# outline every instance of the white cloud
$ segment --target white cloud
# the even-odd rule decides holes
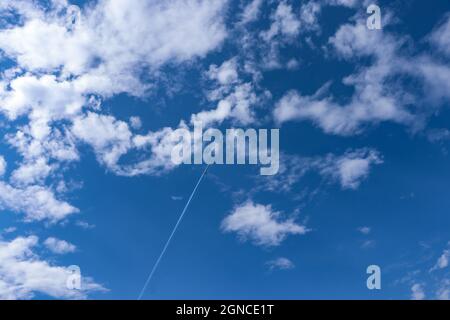
[[[363,249],[367,249],[374,248],[376,245],[376,241],[372,240],[366,240],[361,244],[361,248]]]
[[[52,70],[64,66],[65,71],[78,74],[86,70],[94,52],[90,42],[93,40],[92,35],[88,30],[78,30],[74,33],[69,31],[63,23],[64,22],[48,17],[42,19],[33,19],[28,21],[21,27],[11,28],[0,32],[0,46],[9,56],[17,58],[19,65],[29,70],[35,70],[39,69]]]
[[[95,45],[105,51],[101,55],[113,60],[118,59],[129,60],[134,63],[138,62],[142,59],[152,65],[157,65],[172,59],[180,61],[192,59],[196,56],[202,56],[214,49],[222,42],[226,35],[226,31],[223,22],[225,5],[228,1],[220,0],[209,1],[187,0],[173,0],[167,3],[163,3],[156,1],[141,1],[137,3],[131,3],[125,0],[117,1],[101,1],[95,12],[99,17],[91,17],[91,30],[101,30],[100,39],[107,46]],[[96,24],[100,24],[100,28],[96,28]]]
[[[0,155],[0,177],[1,177],[5,174],[7,165],[7,163],[2,155],[1,157]]]
[[[3,229],[2,233],[5,234],[15,233],[14,232],[18,229],[15,227],[10,227]]]
[[[5,209],[25,214],[25,221],[42,221],[57,222],[64,219],[70,215],[78,212],[79,210],[66,202],[57,200],[51,190],[45,187],[39,186],[28,186],[24,188],[15,188],[1,181],[0,182],[0,209],[5,210]]]
[[[337,103],[335,97],[328,93],[327,85],[320,89],[313,96],[304,96],[295,91],[289,92],[280,100],[274,113],[275,120],[280,123],[293,120],[310,120],[329,134],[349,135],[359,133],[365,125],[388,121],[407,125],[415,129],[420,129],[426,114],[430,114],[430,105],[435,109],[450,99],[450,68],[432,56],[427,54],[415,55],[403,50],[403,45],[407,39],[384,31],[372,32],[366,28],[363,20],[357,20],[355,24],[346,24],[341,26],[329,42],[338,57],[353,62],[362,57],[371,57],[372,63],[368,66],[362,66],[356,69],[356,73],[343,79],[343,84],[354,88],[354,93],[348,103],[344,104]],[[429,36],[436,43],[441,43],[440,35],[446,33],[448,21]],[[418,83],[413,89],[401,84],[400,78],[411,78]],[[387,12],[384,17],[385,23],[389,23],[390,16]],[[416,104],[416,109],[410,106]]]
[[[211,80],[216,80],[221,85],[228,85],[238,80],[238,76],[237,65],[236,59],[232,59],[227,61],[223,62],[221,66],[211,65],[207,74]]]
[[[260,69],[270,70],[282,68],[284,64],[281,58],[280,50],[287,45],[295,42],[300,33],[300,22],[299,15],[288,1],[279,1],[270,16],[270,26],[267,30],[259,31],[254,34],[252,32],[246,31],[245,35],[242,39],[244,48],[249,49],[248,59],[251,59],[253,63],[257,63]],[[258,62],[253,61],[259,55]],[[255,48],[258,53],[255,54]]]
[[[253,22],[257,20],[261,12],[262,0],[254,0],[252,1],[246,5],[241,15],[240,24],[245,24]]]
[[[9,23],[0,30],[0,48],[3,54],[17,62],[15,67],[5,71],[0,82],[0,111],[13,121],[25,116],[29,122],[14,133],[7,134],[7,141],[19,151],[24,160],[13,173],[12,179],[14,183],[22,185],[41,184],[62,161],[77,161],[79,156],[75,143],[80,141],[92,145],[100,162],[116,173],[123,173],[118,164],[119,158],[132,148],[132,135],[127,124],[112,117],[83,111],[88,108],[99,111],[102,100],[123,93],[143,97],[159,75],[158,68],[167,63],[178,64],[202,57],[220,46],[227,34],[224,21],[227,0],[205,1],[201,0],[141,1],[134,3],[124,0],[102,0],[81,9],[64,1],[53,1],[43,4],[20,1],[1,2],[0,12],[9,15],[16,15],[16,24]],[[133,169],[132,174],[154,173],[153,163],[158,154],[150,159],[128,167]],[[141,125],[137,117],[130,119],[131,128],[138,129]],[[55,121],[63,121],[64,126],[72,124],[69,130],[56,128]],[[146,80],[141,80],[144,73]]]
[[[292,68],[293,64],[287,62],[292,61],[292,57],[286,60],[282,49],[291,46],[297,46],[305,42],[313,47],[312,40],[306,34],[312,31],[317,32],[321,31],[318,21],[320,13],[325,6],[337,6],[354,7],[361,4],[360,1],[348,0],[335,0],[317,1],[315,0],[299,2],[288,0],[263,2],[255,0],[248,3],[244,8],[237,25],[239,44],[245,57],[247,65],[253,65],[258,67],[254,71],[255,78],[261,78],[260,71],[286,68]],[[249,26],[247,24],[261,18],[265,18],[265,12],[261,10],[262,6],[270,10],[269,20],[270,26],[265,30],[254,30],[253,25]],[[302,34],[306,36],[304,40],[298,36]],[[266,21],[262,20],[264,25]]]
[[[48,127],[49,131],[45,135],[38,138],[34,137],[33,129],[28,126],[25,126],[18,129],[15,133],[6,134],[6,140],[23,158],[11,175],[11,180],[15,185],[22,186],[36,184],[43,184],[50,175],[60,167],[60,162],[78,161],[79,155],[75,145],[75,140],[69,131]]]
[[[308,231],[306,227],[295,223],[293,219],[289,219],[282,221],[280,218],[281,213],[272,210],[271,206],[266,206],[258,204],[254,204],[251,200],[233,209],[233,212],[222,221],[222,229],[226,232],[235,232],[244,240],[250,240],[257,245],[266,246],[277,246],[281,244],[288,235],[304,234]]]
[[[322,9],[323,4],[316,1],[310,1],[303,4],[302,5],[300,9],[300,14],[301,24],[302,28],[311,29],[317,29],[319,28],[318,23],[318,16]]]
[[[131,118],[130,116],[130,124],[133,129],[137,130],[141,128],[142,127],[142,123],[141,118],[136,116],[132,116]]]
[[[200,122],[206,127],[215,124],[219,124],[228,119],[237,122],[237,123],[247,125],[255,121],[253,106],[258,102],[262,101],[262,99],[258,98],[251,83],[246,83],[235,86],[234,91],[223,99],[218,102],[216,109],[202,111],[191,116],[191,123]]]
[[[117,163],[122,155],[126,153],[131,147],[131,142],[132,134],[129,129],[128,124],[122,121],[117,120],[112,116],[96,114],[96,113],[89,112],[85,115],[74,119],[71,131],[75,137],[86,143],[87,143],[93,147],[100,162],[113,169],[117,166]]]
[[[325,174],[334,177],[340,181],[342,188],[347,189],[357,189],[363,180],[366,179],[369,174],[371,166],[375,164],[380,164],[382,161],[378,153],[373,150],[363,150],[359,151],[348,153],[341,157],[336,159],[330,159],[330,164],[325,166],[321,171]]]
[[[421,80],[422,88],[429,87],[430,96],[436,96],[449,97],[445,89],[447,85],[445,81],[450,75],[444,67],[421,57],[402,56],[399,51],[405,39],[383,32],[370,32],[361,19],[354,24],[346,24],[340,27],[334,36],[330,38],[329,42],[338,57],[353,62],[362,57],[370,57],[373,61],[371,65],[358,68],[355,74],[343,78],[343,84],[354,89],[354,93],[347,103],[343,104],[336,102],[336,98],[329,92],[329,84],[326,84],[313,95],[303,95],[296,91],[290,91],[278,102],[274,111],[274,119],[280,124],[291,120],[303,121],[310,120],[328,134],[349,135],[359,133],[367,125],[387,121],[408,125],[413,127],[419,124],[420,113],[414,114],[412,109],[408,107],[412,104],[419,104],[423,99],[417,90],[409,90],[403,86],[399,87],[399,83],[395,80],[400,76],[406,76]],[[433,81],[434,74],[438,75]]]
[[[272,260],[266,262],[266,263],[270,270],[278,269],[281,270],[286,270],[293,269],[295,268],[295,264],[290,260],[287,258],[282,257]]]
[[[231,112],[232,108],[230,101],[225,100],[221,100],[218,104],[216,109],[210,110],[202,111],[196,114],[192,115],[191,119],[191,123],[197,122],[201,124],[206,127],[211,125],[215,123],[219,124],[229,117]]]
[[[298,15],[293,12],[292,6],[285,1],[281,1],[278,5],[275,11],[271,17],[272,23],[269,30],[265,31],[261,33],[262,38],[266,41],[270,41],[277,36],[294,37],[298,35],[300,31],[300,20],[298,19]]]
[[[52,170],[51,166],[47,164],[47,160],[44,158],[38,158],[36,160],[24,163],[17,168],[17,169],[13,171],[11,179],[15,183],[21,185],[28,185],[41,182],[47,177],[48,177]]]
[[[64,240],[61,240],[53,237],[49,237],[44,241],[44,245],[51,251],[54,253],[59,254],[63,254],[70,253],[76,251],[76,246]]]
[[[424,100],[433,106],[435,106],[440,103],[450,101],[450,68],[449,66],[435,61],[430,58],[425,56],[417,60],[415,65],[410,65],[410,71],[418,76],[424,83],[424,90],[427,94]]]
[[[411,299],[414,300],[424,300],[426,297],[424,290],[422,285],[415,283],[411,288],[412,293],[411,294]]]
[[[36,123],[46,123],[53,120],[57,120],[71,117],[75,115],[79,112],[86,101],[73,82],[69,81],[60,81],[53,75],[45,75],[40,77],[29,75],[24,75],[13,79],[10,83],[10,90],[0,91],[0,97],[1,105],[0,110],[4,112],[9,118],[13,120],[22,115],[27,114],[30,120]],[[35,137],[40,137],[43,135],[36,132]]]
[[[437,143],[449,140],[450,138],[450,130],[444,128],[440,128],[438,129],[431,129],[427,131],[427,137],[429,141],[433,143]]]
[[[443,23],[438,26],[431,35],[430,38],[431,42],[435,45],[443,52],[450,56],[450,14],[447,14]]]
[[[12,15],[12,12],[17,12],[28,19],[41,17],[42,11],[38,8],[37,8],[35,3],[31,1],[25,0],[3,0],[0,4],[0,10],[2,10],[6,17]]]
[[[171,161],[172,150],[177,143],[173,137],[174,129],[166,127],[154,132],[150,132],[145,135],[135,135],[132,140],[132,145],[134,149],[141,151],[147,152],[149,155],[139,162],[119,166],[115,169],[115,173],[118,174],[128,176],[134,176],[144,174],[149,174],[158,175],[171,170],[177,166]]]
[[[80,220],[75,222],[75,225],[81,228],[86,230],[95,228],[95,225],[89,223],[85,221],[80,221]]]
[[[449,279],[445,279],[443,280],[442,280],[437,291],[436,295],[437,299],[442,300],[450,300],[450,281]]]
[[[300,63],[297,59],[293,58],[294,59],[291,59],[287,62],[286,67],[289,70],[295,70],[299,68],[300,64]]]
[[[371,232],[371,228],[366,226],[362,227],[358,227],[357,230],[361,233],[365,235],[367,235]]]
[[[82,277],[82,286],[81,290],[71,290],[67,288],[67,280],[70,274],[70,270],[66,267],[53,265],[46,261],[41,259],[33,252],[33,248],[37,246],[38,242],[38,238],[33,235],[28,237],[19,237],[9,242],[0,241],[0,299],[30,299],[37,293],[44,294],[54,298],[65,299],[84,299],[91,291],[104,291],[105,289],[91,279],[86,277]]]
[[[335,48],[337,54],[345,58],[349,58],[359,56],[367,56],[374,55],[381,60],[382,56],[391,57],[394,55],[398,40],[397,40],[389,35],[381,32],[372,32],[368,30],[365,24],[361,24],[362,20],[358,20],[356,24],[345,24],[340,27],[335,34],[329,39],[329,43]],[[378,42],[383,39],[386,43],[380,43]]]
[[[270,270],[278,269],[282,270],[286,270],[295,268],[295,266],[293,262],[287,258],[281,257],[279,257],[266,263],[268,266]]]
[[[438,270],[439,269],[443,269],[447,267],[448,267],[450,258],[450,251],[449,249],[445,249],[442,254],[438,259],[435,265],[430,271]]]
[[[397,104],[397,100],[393,97],[383,96],[382,89],[378,83],[368,84],[363,87],[358,87],[359,92],[353,98],[351,103],[343,106],[336,103],[330,98],[322,98],[317,95],[309,96],[302,96],[298,91],[291,91],[284,95],[276,105],[274,112],[274,118],[277,123],[282,124],[289,121],[296,120],[310,120],[327,133],[341,135],[349,135],[357,133],[361,130],[361,125],[367,123],[375,123],[383,121],[392,121],[400,123],[411,123],[413,119],[412,115]]]
[[[289,192],[293,190],[293,188],[307,172],[314,169],[314,160],[310,158],[293,155],[282,154],[280,158],[280,165],[279,170],[277,175],[261,177],[257,178],[261,181],[258,184],[259,188],[272,192]]]
[[[244,83],[239,77],[237,57],[224,62],[221,66],[211,65],[206,75],[209,79],[214,81],[214,88],[208,92],[208,101],[218,102],[215,109],[208,109],[192,115],[190,121],[192,125],[195,122],[201,122],[204,127],[210,126],[214,124],[220,124],[226,120],[230,120],[240,124],[247,125],[256,121],[253,108],[258,104],[263,102],[266,96],[266,91],[258,95],[255,87],[253,83],[249,82]]]
[[[59,161],[75,161],[79,159],[79,155],[75,145],[74,137],[66,130],[61,131],[61,130],[54,128],[44,137],[38,139],[34,137],[31,129],[28,125],[17,130],[15,134],[8,134],[6,137],[7,142],[16,149],[24,159],[26,163],[32,163],[37,161],[41,158],[49,160],[52,159]]]
[[[137,65],[156,67],[170,60],[185,61],[205,54],[219,46],[227,34],[223,22],[223,10],[227,1],[223,0],[206,1],[190,0],[172,0],[166,3],[155,1],[140,1],[135,3],[125,0],[102,0],[93,6],[87,6],[77,14],[73,15],[75,6],[52,6],[46,11],[42,10],[40,16],[25,20],[24,26],[17,26],[0,32],[0,47],[10,56],[16,58],[21,66],[31,70],[52,70],[60,68],[66,73],[96,78],[101,80],[96,88],[101,88],[105,81],[117,89],[128,91],[135,91],[118,77],[122,72],[125,78],[134,78]],[[100,61],[99,67],[95,61]],[[111,90],[101,90],[107,92]]]
[[[325,6],[334,6],[355,7],[358,3],[362,7],[367,6],[367,0],[318,0],[311,0],[301,5],[300,12],[301,28],[304,30],[315,30],[320,31],[319,21],[319,16]]]
[[[343,189],[357,189],[362,182],[369,176],[372,166],[377,165],[382,163],[382,158],[379,152],[373,149],[367,148],[362,149],[350,150],[341,155],[329,154],[325,156],[311,157],[305,157],[283,154],[281,158],[279,173],[274,176],[259,178],[259,188],[273,192],[290,192],[299,183],[301,178],[310,172],[316,172],[322,176],[326,182],[339,183]]]

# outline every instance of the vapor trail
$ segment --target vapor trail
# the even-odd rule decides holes
[[[138,300],[141,300],[158,266],[168,247],[175,233],[185,214],[189,206],[191,201],[197,190],[197,189],[201,182],[209,167],[209,165],[207,165],[194,188],[183,210],[168,239],[152,269],[138,297]]]

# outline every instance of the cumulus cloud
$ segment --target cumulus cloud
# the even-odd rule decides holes
[[[218,46],[226,36],[222,12],[227,1],[221,0],[208,1],[188,0],[172,0],[166,3],[155,1],[141,1],[134,3],[124,0],[103,0],[94,5],[77,11],[75,6],[51,6],[51,10],[42,11],[39,17],[28,18],[23,25],[10,28],[0,32],[0,46],[7,55],[17,59],[19,65],[29,70],[53,70],[61,68],[66,73],[88,76],[100,79],[112,84],[121,79],[115,79],[122,72],[131,77],[140,63],[151,67],[158,66],[170,60],[183,61],[204,55]],[[131,87],[125,90],[134,91]],[[99,66],[95,61],[101,61]]]
[[[252,106],[263,100],[258,98],[251,83],[243,83],[235,86],[232,92],[217,102],[217,106],[215,109],[205,110],[191,116],[191,123],[198,122],[202,123],[206,127],[215,124],[219,124],[228,119],[240,124],[247,125],[255,121],[254,111],[252,110]]]
[[[111,168],[115,167],[120,157],[128,151],[131,146],[131,139],[132,135],[126,122],[116,120],[114,117],[106,115],[102,115],[90,112],[85,115],[74,119],[71,131],[75,137],[92,146],[94,149],[100,162]]]
[[[48,177],[63,163],[79,160],[79,154],[75,144],[75,141],[71,133],[64,129],[62,130],[45,126],[46,133],[38,138],[36,136],[36,129],[26,125],[18,129],[15,133],[6,134],[6,142],[17,150],[22,159],[17,168],[13,170],[11,177],[11,181],[16,185],[22,186],[36,184],[42,185]]]
[[[226,217],[222,222],[222,230],[225,232],[235,232],[243,240],[251,240],[255,245],[266,246],[277,246],[281,244],[288,235],[305,234],[308,230],[306,227],[295,223],[293,219],[281,220],[281,213],[273,210],[271,206],[265,206],[249,201],[236,207],[231,214]]]
[[[262,38],[266,41],[270,41],[274,38],[278,36],[294,37],[298,35],[300,30],[300,21],[297,16],[293,11],[293,7],[286,1],[281,1],[278,5],[275,11],[271,17],[272,23],[269,30],[265,31],[261,33]]]
[[[1,105],[0,110],[13,120],[22,115],[28,115],[31,121],[39,123],[68,118],[78,113],[86,102],[85,98],[77,89],[72,81],[64,80],[59,80],[53,75],[33,76],[35,75],[23,75],[14,79],[9,83],[10,89],[0,92],[0,97]],[[43,136],[36,132],[37,137]]]
[[[309,35],[310,32],[321,32],[321,27],[319,24],[319,17],[323,8],[327,6],[333,6],[356,7],[356,5],[360,5],[360,1],[348,0],[322,0],[318,1],[314,0],[300,2],[291,0],[275,1],[264,1],[254,0],[241,7],[242,11],[240,15],[236,30],[239,34],[237,36],[240,49],[240,55],[245,56],[246,66],[253,70],[255,80],[261,79],[261,71],[287,68],[292,70],[294,66],[293,62],[295,61],[293,57],[286,59],[284,49],[289,48],[297,48],[306,43],[310,46],[314,46]],[[253,27],[255,21],[261,22],[261,25],[269,24],[269,28],[262,30]]]
[[[40,258],[33,250],[38,244],[38,238],[34,236],[27,237],[19,237],[9,242],[0,241],[0,299],[28,299],[33,298],[36,293],[44,294],[50,297],[61,299],[82,299],[86,298],[88,294],[94,291],[104,291],[105,289],[88,277],[82,277],[82,285],[81,290],[74,290],[68,289],[67,282],[68,278],[71,273],[70,268],[54,265]]]
[[[40,183],[51,173],[47,163],[52,156],[60,161],[71,161],[79,159],[71,135],[93,146],[99,160],[108,167],[115,167],[119,157],[130,149],[131,134],[123,122],[91,112],[83,113],[96,100],[94,108],[98,109],[101,100],[122,93],[143,97],[151,84],[142,80],[142,73],[157,74],[156,70],[167,63],[183,63],[205,55],[220,46],[227,34],[223,19],[226,0],[203,1],[199,0],[143,1],[133,3],[123,0],[115,1],[103,0],[81,9],[64,1],[47,3],[40,5],[24,1],[4,3],[0,8],[3,13],[17,15],[18,23],[5,25],[0,30],[0,48],[5,55],[17,63],[15,68],[7,71],[0,84],[0,111],[12,120],[27,116],[29,123],[14,134],[9,134],[8,141],[20,151],[25,159],[14,175],[14,182],[27,184]],[[55,129],[54,122],[66,120],[73,123],[71,131]],[[99,137],[91,136],[84,130],[93,125],[100,125],[95,132]],[[133,128],[140,127],[134,118],[131,123]],[[118,136],[114,138],[110,129],[117,130]],[[38,154],[46,154],[45,158],[36,158]],[[46,152],[49,147],[53,153]],[[68,146],[60,141],[69,142]]]
[[[257,35],[248,35],[247,34],[246,41],[247,41],[246,46],[252,48],[256,46],[261,49],[261,57],[260,66],[264,69],[278,69],[283,67],[283,62],[280,56],[280,50],[288,44],[295,42],[299,35],[301,24],[298,13],[295,12],[295,9],[291,3],[283,0],[279,2],[276,8],[272,12],[270,16],[270,25],[269,29],[259,32],[258,39],[248,39]],[[252,41],[258,41],[252,44],[251,43]]]
[[[212,81],[212,87],[207,93],[208,102],[216,104],[214,109],[206,109],[198,113],[191,115],[190,123],[201,122],[204,127],[222,123],[227,120],[242,125],[248,125],[256,122],[255,109],[261,106],[270,94],[264,90],[258,90],[257,86],[253,83],[244,81],[243,76],[251,74],[251,71],[239,67],[238,60],[236,57],[224,62],[219,66],[212,64],[206,74],[206,78]]]
[[[371,150],[364,150],[349,152],[340,157],[336,158],[332,155],[328,156],[321,170],[322,174],[326,175],[338,180],[344,189],[357,189],[363,180],[369,175],[371,166],[373,165],[382,163],[382,160],[378,152]]]
[[[130,124],[133,129],[137,129],[136,130],[141,128],[142,126],[142,122],[141,118],[136,116],[132,116],[131,118],[130,116]]]
[[[361,132],[365,126],[387,121],[407,125],[414,129],[420,128],[423,116],[430,113],[429,105],[431,100],[436,108],[443,99],[449,99],[448,86],[450,75],[450,69],[445,65],[427,55],[419,55],[413,56],[402,51],[402,46],[406,40],[400,36],[395,36],[385,31],[373,32],[367,29],[362,19],[353,24],[343,24],[329,40],[329,44],[338,58],[351,62],[364,57],[371,58],[370,64],[359,67],[355,73],[345,77],[342,81],[344,85],[354,89],[354,93],[346,103],[340,103],[335,95],[330,90],[330,85],[326,84],[313,95],[306,95],[294,90],[287,92],[277,103],[273,114],[276,122],[280,124],[290,121],[310,121],[327,133],[339,135],[353,135]],[[421,85],[413,90],[402,84],[401,79],[405,77],[416,80]],[[427,92],[424,99],[422,92]],[[439,34],[439,28],[434,35]],[[416,108],[410,108],[413,103]]]
[[[66,218],[70,215],[78,212],[79,210],[66,202],[56,199],[54,193],[48,188],[40,186],[29,186],[22,188],[16,188],[0,180],[0,209],[5,210],[10,210],[16,212],[25,214],[25,221],[46,221],[54,223],[62,220]]]
[[[211,80],[215,80],[221,85],[228,85],[238,80],[238,76],[237,65],[236,59],[232,59],[221,63],[223,64],[219,66],[215,65],[211,65],[207,74]]]
[[[173,134],[176,129],[166,127],[157,131],[149,132],[145,135],[135,135],[132,140],[132,145],[135,150],[142,150],[148,154],[143,160],[133,163],[118,166],[114,171],[118,174],[128,176],[134,176],[144,174],[148,174],[159,175],[171,170],[177,166],[171,160],[172,151],[177,142],[173,137]]]
[[[224,19],[227,0],[206,1],[202,0],[141,1],[134,3],[123,0],[114,1],[104,0],[80,8],[65,1],[52,1],[40,4],[31,1],[2,1],[0,8],[1,15],[15,18],[0,21],[0,48],[3,56],[17,64],[3,72],[0,82],[0,110],[11,122],[27,120],[25,124],[6,134],[6,140],[23,158],[12,172],[10,184],[3,183],[0,187],[7,193],[0,196],[0,207],[24,213],[27,221],[40,220],[60,221],[78,210],[66,202],[57,200],[50,188],[44,186],[64,162],[78,161],[80,157],[77,146],[84,143],[90,145],[96,154],[98,161],[114,173],[123,175],[158,174],[171,167],[168,157],[170,145],[164,135],[168,129],[161,129],[143,136],[134,136],[127,123],[100,113],[103,101],[122,93],[144,98],[159,76],[158,70],[166,64],[176,65],[203,57],[220,46],[227,35]],[[119,159],[129,151],[142,151],[136,163],[120,166]],[[232,81],[233,71],[225,67],[217,71],[218,81]],[[139,129],[142,124],[139,118],[133,116],[129,121],[132,129]]]
[[[35,160],[21,164],[18,168],[13,171],[11,179],[14,183],[19,184],[27,185],[41,182],[52,172],[52,167],[47,163],[47,159],[43,158],[37,158]]]
[[[18,153],[22,156],[25,164],[33,163],[42,159],[50,160],[51,159],[61,162],[77,161],[79,157],[78,151],[75,144],[75,139],[68,130],[61,130],[57,128],[52,128],[45,137],[36,138],[32,128],[29,126],[25,126],[19,128],[15,133],[6,135],[6,140],[10,145],[16,149]]]
[[[49,237],[44,241],[44,245],[51,251],[54,253],[59,254],[63,254],[70,253],[76,251],[76,246],[64,240],[61,240],[53,237]]]

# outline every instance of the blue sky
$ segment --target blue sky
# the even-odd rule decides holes
[[[0,8],[0,299],[136,299],[205,166],[172,164],[170,156],[172,145],[168,137],[178,128],[191,128],[195,118],[214,128],[280,128],[280,170],[275,176],[261,176],[257,165],[211,165],[144,295],[144,299],[217,299],[226,298],[271,299],[450,299],[450,222],[448,198],[450,125],[450,3],[446,1],[378,1],[382,19],[382,30],[370,30],[366,27],[368,0],[258,1],[202,0],[141,1],[1,1]],[[379,265],[382,273],[382,290],[367,290],[367,266]],[[80,290],[67,289],[66,282],[70,265],[80,266],[83,282]]]

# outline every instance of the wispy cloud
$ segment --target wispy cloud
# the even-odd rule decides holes
[[[273,260],[266,262],[266,264],[270,270],[278,269],[281,270],[287,270],[295,268],[295,266],[293,262],[287,258],[284,257],[280,257]]]
[[[362,226],[364,227],[359,227],[358,226],[357,231],[364,235],[366,235],[370,234],[371,230],[371,228],[366,226]]]
[[[414,284],[411,288],[411,299],[414,300],[424,300],[426,297],[423,287],[421,284]]]

